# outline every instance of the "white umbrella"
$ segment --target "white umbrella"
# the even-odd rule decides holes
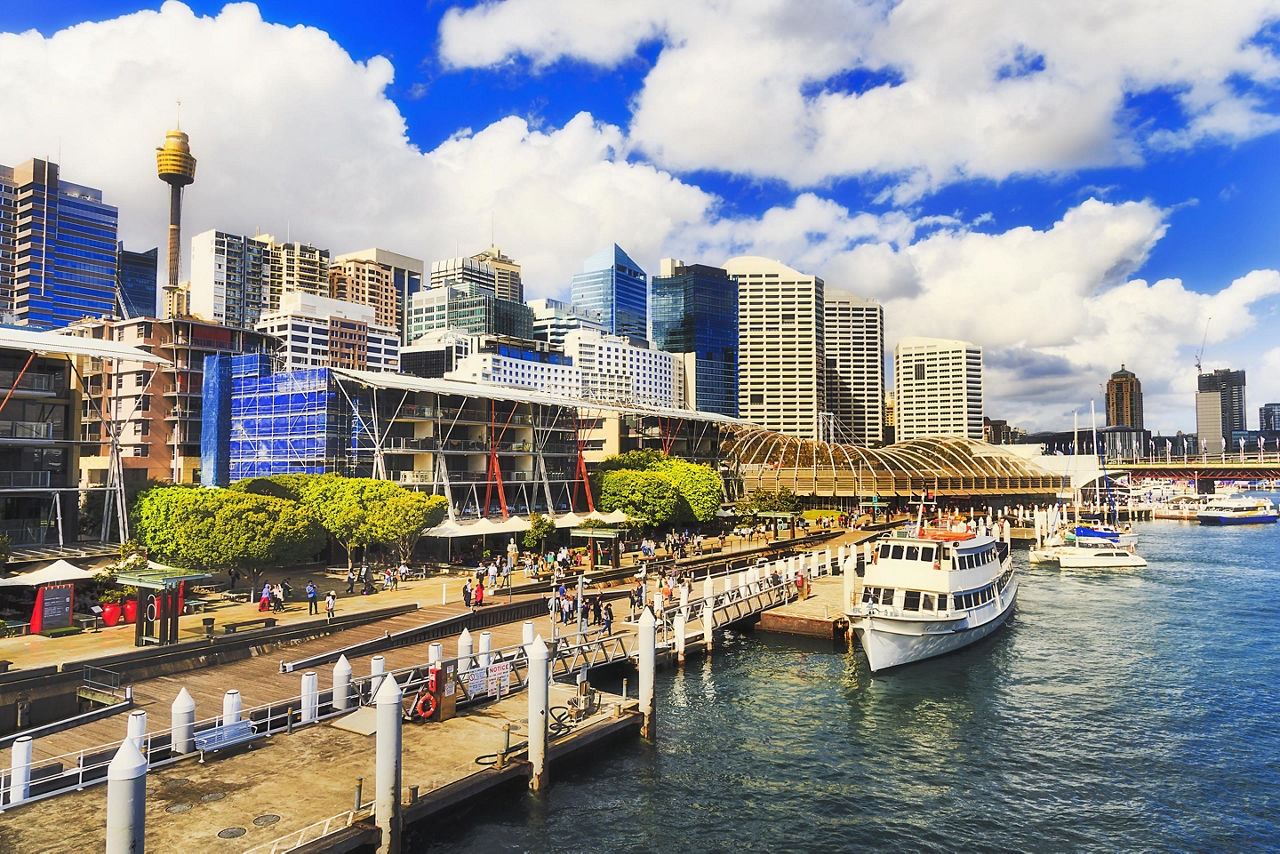
[[[615,510],[601,517],[606,522],[612,524],[619,524],[627,522],[630,518],[626,513],[620,510]]]
[[[556,528],[570,528],[579,526],[583,520],[583,517],[571,512],[556,517],[555,522]]]
[[[91,580],[94,575],[64,560],[59,560],[43,568],[0,580],[0,586],[31,586],[36,587],[46,584],[61,583]]]

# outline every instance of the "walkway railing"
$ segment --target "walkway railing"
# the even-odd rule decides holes
[[[374,801],[360,804],[359,809],[348,810],[247,850],[243,854],[275,854],[292,850],[310,842],[320,839],[349,826],[357,820],[373,816]]]

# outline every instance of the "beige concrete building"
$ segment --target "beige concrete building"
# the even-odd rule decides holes
[[[342,265],[350,261],[367,261],[376,264],[389,274],[396,296],[396,317],[393,324],[401,333],[401,344],[405,342],[405,332],[407,328],[407,314],[410,297],[422,289],[425,265],[423,260],[378,248],[368,248],[338,255],[333,260],[336,265]]]
[[[493,245],[482,252],[472,256],[473,259],[486,263],[493,269],[495,294],[499,298],[520,302],[524,302],[520,265],[511,258],[502,253],[500,247]]]
[[[362,305],[373,309],[375,324],[396,329],[399,334],[402,308],[390,268],[370,259],[345,259],[330,266],[328,296],[333,299]]]
[[[912,337],[901,339],[895,350],[895,379],[896,441],[901,442],[928,436],[949,436],[983,440],[982,348],[973,343],[956,340]]]
[[[827,292],[824,305],[824,345],[825,349],[827,410],[835,420],[835,434],[829,440],[878,445],[884,441],[883,420],[884,375],[883,344],[883,306],[872,300],[866,300],[844,292],[832,290]]]
[[[738,284],[739,337],[739,418],[759,426],[802,438],[818,438],[820,414],[827,410],[824,326],[824,283],[821,278],[796,271],[779,262],[753,255],[733,258],[721,265]]]
[[[296,242],[277,243],[272,235],[242,236],[211,230],[193,236],[192,243],[189,306],[191,314],[203,320],[244,328],[252,328],[265,312],[279,309],[281,295],[288,290],[324,296],[329,294],[329,251]]]

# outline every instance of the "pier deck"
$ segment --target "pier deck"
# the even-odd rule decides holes
[[[813,580],[809,597],[774,608],[761,614],[757,630],[825,638],[837,638],[842,632],[842,627],[848,623],[841,604],[843,581],[841,576],[829,576]]]

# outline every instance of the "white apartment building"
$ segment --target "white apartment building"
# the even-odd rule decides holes
[[[472,338],[471,352],[457,361],[454,369],[445,374],[445,378],[468,382],[516,387],[564,397],[577,398],[581,397],[582,377],[580,369],[566,355],[520,345],[513,342],[496,342],[485,344],[482,338]]]
[[[323,296],[329,292],[329,251],[296,242],[277,243],[271,235],[245,236],[211,230],[192,236],[191,269],[188,308],[193,315],[201,319],[241,328],[253,328],[266,312],[279,310],[283,293],[296,291]]]
[[[595,330],[602,333],[606,331],[604,323],[597,315],[578,308],[564,301],[547,298],[528,300],[526,304],[533,312],[533,321],[534,337],[557,347],[563,347],[567,333],[581,329]]]
[[[926,436],[952,436],[983,440],[982,348],[972,343],[956,340],[911,337],[902,339],[895,349],[895,398],[896,442],[902,442]]]
[[[283,345],[280,351],[286,370],[326,367],[381,371],[396,371],[399,366],[399,335],[395,327],[376,323],[374,307],[291,290],[283,295],[280,310],[265,313],[255,329],[279,338]]]
[[[827,411],[833,415],[837,423],[834,440],[877,445],[884,441],[883,420],[884,378],[883,337],[884,320],[883,307],[875,301],[862,299],[847,293],[831,290],[825,294],[824,319]]]
[[[581,397],[597,401],[670,408],[683,408],[685,404],[684,373],[681,355],[638,346],[635,341],[642,340],[604,334],[595,330],[579,329],[565,334],[564,351],[581,374]]]
[[[738,364],[739,417],[758,426],[803,438],[817,438],[821,413],[827,410],[824,328],[824,281],[817,276],[803,274],[777,261],[755,256],[735,257],[721,265],[738,284],[739,333]]]

